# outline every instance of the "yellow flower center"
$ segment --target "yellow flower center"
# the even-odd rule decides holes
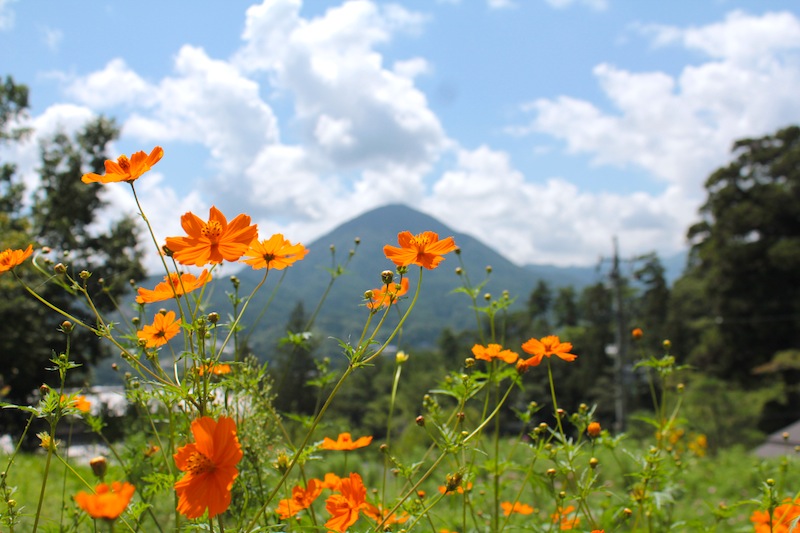
[[[199,475],[215,470],[215,465],[211,460],[203,454],[199,452],[195,452],[187,460],[188,467],[187,471],[193,475]]]
[[[212,243],[216,243],[223,230],[221,223],[217,221],[213,220],[207,223],[201,230],[201,234],[209,239]]]
[[[124,172],[129,173],[130,171],[130,163],[128,159],[125,155],[122,155],[118,157],[118,164]]]
[[[429,242],[429,240],[427,236],[423,234],[421,234],[414,237],[414,241],[418,249],[424,249]]]

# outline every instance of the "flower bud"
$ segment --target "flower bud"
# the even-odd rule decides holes
[[[416,425],[420,426],[421,427],[425,425],[425,420],[423,416],[421,415],[417,417],[416,417],[415,421]]]
[[[219,320],[220,316],[217,312],[212,312],[208,314],[208,319],[209,323],[213,324],[217,324]]]
[[[490,293],[485,293],[483,296],[484,300],[488,301],[491,300],[491,296],[492,297]]]
[[[164,244],[161,248],[161,250],[164,256],[168,257],[172,257],[174,252],[165,245]]]
[[[554,468],[549,468],[545,473],[547,477],[551,478],[551,479],[555,477],[557,472]]]
[[[82,270],[79,274],[79,277],[83,280],[87,280],[90,276],[91,278],[91,273],[86,270]]]
[[[456,490],[461,484],[463,477],[459,471],[454,474],[450,474],[446,475],[445,484],[446,492],[451,492]]]
[[[476,360],[474,358],[470,357],[465,359],[465,366],[466,368],[470,368],[476,364]]]
[[[485,268],[487,274],[490,274],[492,271],[492,267],[489,265],[488,264]]]
[[[52,251],[50,247],[48,246],[43,246],[41,250],[43,252],[41,253],[47,254],[51,252]]]
[[[73,330],[74,328],[73,324],[69,321],[66,320],[61,323],[60,328],[62,332],[66,334],[70,334]]]
[[[668,351],[670,350],[671,346],[671,341],[667,339],[663,341],[663,348]]]
[[[643,336],[643,331],[642,329],[637,327],[638,328],[634,328],[631,332],[631,336],[633,340],[638,340],[642,338]]]
[[[587,433],[591,438],[595,438],[600,436],[602,430],[601,425],[597,422],[591,422],[587,428]]]
[[[372,300],[374,296],[374,292],[372,290],[368,290],[366,291],[365,291],[363,296],[365,301],[370,301]]]
[[[362,242],[361,241],[360,237],[356,237],[354,240],[355,244],[358,245]]]
[[[397,352],[396,357],[396,363],[399,364],[405,363],[409,358],[409,355],[404,352],[403,350]]]
[[[599,464],[599,460],[597,458],[593,457],[592,456],[589,461],[590,468],[595,469],[596,469]]]
[[[463,273],[463,269],[461,267],[457,267],[455,270],[456,275],[461,276]]]
[[[96,477],[102,480],[104,477],[107,470],[107,460],[103,456],[99,456],[92,458],[89,462],[92,471]]]
[[[66,273],[66,266],[62,263],[57,263],[54,267],[54,272],[59,275],[62,275]]]
[[[235,289],[238,289],[240,284],[240,280],[235,276],[231,276],[229,279]]]

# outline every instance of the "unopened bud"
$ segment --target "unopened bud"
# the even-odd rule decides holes
[[[209,323],[213,324],[217,324],[220,318],[218,313],[216,312],[213,312],[209,313],[208,318]]]
[[[159,314],[163,316],[165,316],[167,313],[168,312],[167,309],[163,308],[160,308],[158,311]]]
[[[399,364],[405,363],[409,359],[409,355],[403,351],[398,351],[396,355],[396,363]]]
[[[69,321],[66,320],[61,323],[60,328],[63,333],[68,334],[72,332],[74,328],[73,324]]]
[[[599,460],[597,458],[593,457],[589,459],[589,464],[592,469],[596,469],[599,464]]]
[[[62,263],[57,263],[54,267],[54,272],[57,274],[62,275],[66,273],[66,266]]]
[[[93,472],[96,477],[102,480],[104,477],[107,470],[107,461],[103,456],[98,456],[90,460],[89,464]]]
[[[374,296],[374,292],[372,290],[368,290],[364,292],[364,296],[363,294],[365,300],[370,301],[372,300]]]
[[[663,348],[668,351],[671,347],[671,341],[667,339],[663,341]]]
[[[387,284],[393,283],[392,282],[394,278],[394,274],[391,270],[386,270],[381,273],[381,279],[384,285],[389,285]]]
[[[470,368],[476,364],[476,360],[474,358],[470,357],[465,359],[465,366],[466,368]]]
[[[360,237],[356,237],[354,240],[355,244],[358,245],[362,242],[361,241]]]
[[[239,278],[235,276],[231,276],[229,279],[235,289],[238,289],[240,282]]]
[[[86,270],[82,270],[79,274],[79,277],[83,280],[85,280],[91,277],[91,273]]]
[[[485,293],[483,296],[484,300],[488,301],[491,300],[491,294],[489,293]]]
[[[461,267],[457,267],[455,270],[456,275],[461,276],[463,272],[463,269]]]
[[[544,473],[548,476],[547,477],[551,478],[551,479],[555,477],[557,472],[554,468],[550,468]]]
[[[490,274],[492,271],[492,267],[489,265],[488,264],[485,268],[487,274]]]
[[[423,416],[421,415],[417,417],[416,417],[415,421],[416,425],[420,426],[421,427],[425,425],[425,420]]]

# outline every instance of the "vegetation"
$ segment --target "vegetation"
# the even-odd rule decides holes
[[[61,134],[42,147],[41,185],[27,205],[11,164],[4,165],[1,268],[4,373],[7,368],[4,413],[15,413],[22,421],[0,477],[0,521],[8,531],[411,531],[732,531],[788,531],[800,521],[800,494],[795,457],[762,462],[745,451],[779,420],[774,406],[797,406],[796,270],[797,213],[797,127],[765,138],[737,143],[734,163],[711,176],[701,222],[688,230],[694,246],[686,274],[670,290],[659,258],[652,254],[624,261],[615,256],[607,280],[577,289],[540,282],[516,305],[516,293],[494,287],[495,268],[473,268],[462,244],[432,231],[404,232],[383,247],[383,271],[360,275],[352,263],[356,248],[339,261],[334,247],[317,304],[299,303],[280,323],[285,335],[265,356],[251,335],[264,313],[257,296],[269,287],[271,302],[283,279],[300,273],[308,250],[278,234],[265,237],[245,213],[229,218],[213,206],[206,218],[187,212],[181,219],[185,234],[158,243],[135,186],[165,154],[161,148],[105,160],[105,146],[117,133],[112,121],[100,118],[71,139]],[[109,315],[128,283],[141,274],[135,227],[125,218],[101,233],[90,231],[101,203],[99,187],[129,187],[153,244],[163,251],[163,274],[136,290],[135,319],[116,324],[125,314]],[[68,388],[89,362],[111,351],[129,409],[115,429],[110,411]],[[468,311],[472,325],[457,323],[433,336],[430,287],[451,283],[441,276],[442,262],[455,268],[458,282],[449,289]],[[359,311],[348,315],[354,326],[332,346],[320,340],[319,309],[339,303],[335,286],[357,284]],[[27,90],[7,78],[0,108],[2,142],[15,142],[26,133],[14,126],[27,104]],[[222,305],[206,297],[216,268],[225,261],[247,263]],[[91,434],[107,451],[87,464],[74,454],[76,430]],[[758,276],[754,263],[771,277]],[[415,321],[424,325],[408,335]]]

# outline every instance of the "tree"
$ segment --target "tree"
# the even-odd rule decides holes
[[[15,181],[15,166],[4,162],[0,203],[7,209],[0,218],[0,249],[24,247],[31,243],[52,248],[50,259],[37,258],[38,264],[51,268],[54,262],[62,262],[75,279],[81,271],[91,272],[87,287],[94,303],[101,310],[114,309],[114,300],[130,288],[129,281],[141,279],[144,274],[134,221],[128,217],[107,223],[98,219],[98,211],[106,205],[99,195],[101,186],[81,184],[80,176],[87,171],[102,172],[108,144],[118,136],[119,131],[111,120],[101,117],[90,122],[72,138],[61,133],[41,145],[40,187],[33,192],[33,206],[25,206],[23,185]],[[12,275],[5,275],[0,278],[0,288],[4,296],[0,304],[0,372],[7,386],[8,397],[13,401],[24,402],[32,390],[42,383],[57,385],[57,376],[46,370],[53,355],[65,351],[66,338],[58,329],[64,317],[26,295]],[[45,278],[27,262],[15,271],[26,283],[54,305],[90,323],[94,320],[85,303],[80,301],[66,289]],[[17,142],[21,137],[21,129],[13,127],[15,120],[24,114],[27,104],[27,89],[8,78],[0,88],[0,142]],[[71,359],[83,366],[68,375],[74,383],[86,376],[91,364],[107,354],[98,337],[76,328],[72,341]]]
[[[558,288],[557,295],[553,304],[553,310],[555,317],[555,323],[559,326],[577,326],[579,313],[576,301],[576,292],[573,286],[567,286]]]
[[[270,366],[270,374],[274,382],[273,389],[275,395],[274,406],[278,411],[302,414],[313,414],[317,406],[317,401],[320,391],[308,382],[317,377],[319,373],[313,354],[318,343],[310,333],[305,331],[308,320],[302,302],[298,302],[291,313],[286,327],[288,335],[280,341],[275,357]]]
[[[690,362],[721,378],[735,380],[742,384],[752,383],[754,368],[769,361],[778,351],[800,346],[800,127],[793,126],[761,138],[740,140],[733,144],[734,161],[713,173],[706,182],[707,199],[700,210],[701,220],[689,229],[688,236],[692,245],[689,268],[686,277],[704,289],[705,320],[697,320],[694,338],[697,344],[691,348]]]

